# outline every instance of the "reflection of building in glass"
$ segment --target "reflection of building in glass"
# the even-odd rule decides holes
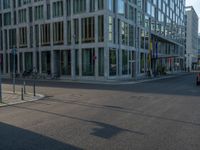
[[[191,6],[187,7],[186,8],[186,36],[186,67],[189,71],[190,70],[196,69],[198,61],[198,16],[195,11],[193,7]]]
[[[12,61],[13,57],[11,51],[13,48],[17,48],[16,63],[16,69],[17,73],[22,73],[25,71],[30,71],[36,66],[38,73],[43,74],[55,75],[62,78],[83,79],[129,79],[144,76],[150,70],[155,73],[162,73],[166,71],[172,72],[184,69],[184,53],[185,49],[184,42],[185,33],[184,16],[184,12],[185,0],[176,0],[174,1],[164,0],[108,0],[20,0],[16,1],[12,0],[0,0],[0,50],[3,60],[2,70],[4,74],[11,74],[13,65]]]

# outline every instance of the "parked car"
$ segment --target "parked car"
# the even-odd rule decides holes
[[[200,85],[200,72],[198,72],[196,78],[196,85]]]

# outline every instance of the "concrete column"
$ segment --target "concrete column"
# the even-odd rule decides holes
[[[119,27],[121,28],[117,27],[121,30],[117,31],[119,32],[118,41],[119,39],[119,49],[117,51],[117,76],[121,77],[122,75],[122,50],[121,46],[122,44],[122,40],[121,27]],[[118,25],[121,26],[121,25],[122,24]]]
[[[98,16],[95,16],[95,42],[97,45],[98,41]]]
[[[89,12],[90,6],[90,1],[88,0],[86,0],[86,12]]]
[[[117,62],[117,66],[118,70],[117,68],[118,71],[117,74],[120,78],[122,75],[122,50],[120,46],[120,49],[116,50],[117,54],[117,57],[116,55],[118,62],[117,60],[118,64]],[[119,66],[120,67],[118,67],[118,66]]]
[[[7,51],[6,49],[7,53],[9,50],[9,32],[8,31],[10,30],[7,30],[7,41],[6,46],[7,44]],[[8,53],[8,60],[9,65],[8,68],[8,72],[11,73],[12,72],[10,66],[10,53]]]
[[[71,56],[72,60],[71,58],[71,76],[73,80],[74,80],[76,76],[75,71],[75,48],[76,50],[75,45],[76,47],[75,43],[75,39],[76,37],[75,36],[77,35],[74,35],[74,21],[75,20],[71,19],[71,32],[72,30],[71,35],[72,39]]]
[[[136,61],[135,66],[136,64],[135,69],[136,69],[135,72],[135,77],[137,80],[137,77],[140,72],[140,37],[139,39],[140,35],[140,28],[138,27],[136,27],[136,53],[135,57],[136,55],[135,59]]]
[[[81,42],[82,38],[81,40],[82,35],[81,30],[81,18],[79,18],[79,51],[78,49],[79,53],[78,51],[79,63],[79,77],[83,76],[82,75],[82,46],[81,48],[82,40]]]
[[[36,37],[35,30],[35,26],[32,26],[32,30],[33,34],[32,37],[33,35],[33,48],[37,47],[36,46],[36,40],[35,35]]]
[[[108,24],[109,24],[108,21],[109,18],[107,17],[109,16],[107,12],[108,11],[105,11],[104,20],[104,75],[105,79],[108,79],[109,77],[109,49],[108,42],[109,44],[108,40],[109,34],[107,31],[109,30],[108,27],[109,29]],[[108,5],[108,1],[106,0],[104,0],[104,8],[106,9]]]
[[[30,26],[28,24],[28,22],[26,28],[27,26],[27,47],[30,48]],[[29,13],[29,8],[26,8],[27,13],[26,14],[27,19],[29,22],[28,18],[29,20],[29,15],[28,11]],[[35,37],[35,36],[34,35],[34,37]]]
[[[47,12],[46,14],[47,10],[47,3],[48,5],[47,1],[42,2],[44,3],[43,8],[43,14],[45,14],[44,17],[45,20],[47,20],[47,14],[46,16]],[[51,6],[52,6],[52,5],[51,4]],[[64,4],[64,6],[65,6],[65,5]]]
[[[67,27],[66,29],[67,25],[67,19],[66,21],[67,16],[66,13],[67,15],[66,9],[63,9],[64,17],[63,15],[64,19],[63,18],[64,22],[63,21],[64,28],[64,45],[67,45]],[[66,6],[66,1],[67,0],[63,1],[63,5]]]
[[[79,77],[83,76],[82,75],[82,50],[83,49],[79,48]]]
[[[98,65],[98,48],[96,45],[95,50],[95,77],[98,77],[98,73],[99,69],[97,68],[99,68]],[[98,16],[95,16],[95,42],[97,46],[98,43]]]
[[[93,1],[95,2],[95,11],[99,10],[98,9],[98,1],[97,0]]]
[[[95,63],[95,77],[98,77],[99,75],[99,66],[98,62],[99,58],[98,53],[98,47],[96,47],[95,50],[95,58],[96,56]]]

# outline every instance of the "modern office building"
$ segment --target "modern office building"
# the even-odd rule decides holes
[[[185,34],[185,23],[184,19],[185,13],[185,0],[0,0],[0,50],[3,74],[7,75],[11,74],[15,69],[18,74],[31,70],[35,67],[39,74],[48,74],[52,76],[57,76],[63,79],[91,79],[98,80],[121,79],[133,79],[144,76],[147,72],[160,73],[164,70],[170,72],[179,71],[184,68],[184,58],[185,46],[184,42]]]
[[[189,6],[185,8],[186,14],[186,67],[188,71],[195,69],[197,65],[198,59],[198,23],[199,19],[197,14],[192,6]]]

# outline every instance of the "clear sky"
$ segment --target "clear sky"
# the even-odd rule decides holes
[[[193,6],[195,10],[199,17],[200,17],[200,0],[186,0],[186,6]],[[199,24],[199,33],[200,31],[200,22]]]

